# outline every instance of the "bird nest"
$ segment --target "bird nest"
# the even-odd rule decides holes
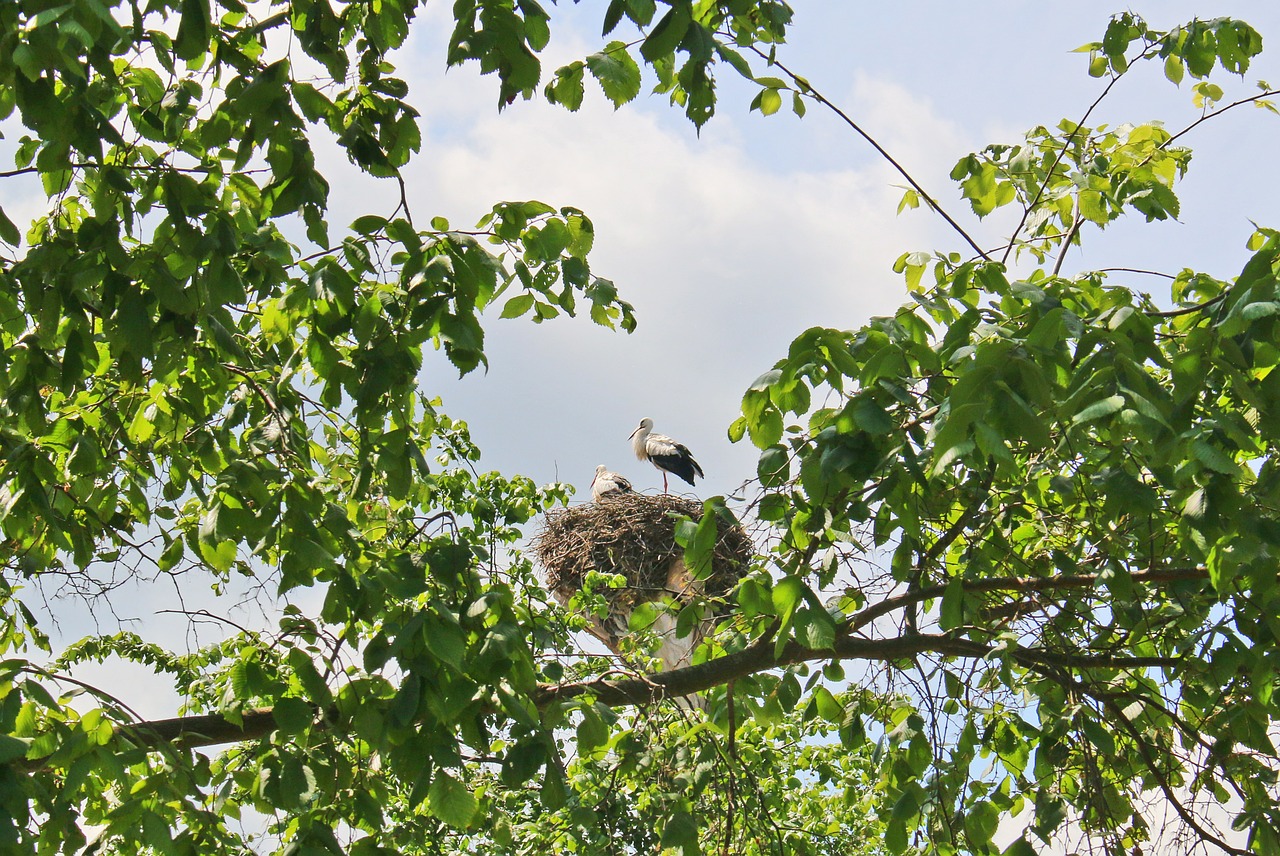
[[[755,548],[743,527],[720,520],[709,575],[696,581],[683,563],[683,549],[675,540],[676,519],[683,516],[699,522],[704,512],[701,503],[674,496],[624,493],[597,502],[548,511],[532,548],[547,574],[547,586],[561,603],[567,603],[582,587],[587,573],[620,574],[628,581],[626,587],[601,591],[614,615],[642,602],[697,593],[714,600],[726,597],[746,573]]]

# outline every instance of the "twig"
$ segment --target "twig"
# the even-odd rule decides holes
[[[1188,133],[1202,123],[1220,115],[1233,108],[1244,104],[1256,102],[1265,98],[1280,95],[1280,90],[1270,89],[1256,95],[1238,100],[1205,114],[1177,133],[1173,135],[1159,147],[1165,148],[1184,135]]]
[[[1017,239],[1031,213],[1036,207],[1046,191],[1056,169],[1061,162],[1070,146],[1071,141],[1088,120],[1093,111],[1109,93],[1121,77],[1118,75],[1113,77],[1103,91],[1094,101],[1085,112],[1080,121],[1076,123],[1075,128],[1068,136],[1042,181],[1036,195],[1028,206],[1024,210],[1023,215],[1011,236],[1001,259],[1002,264],[1006,263],[1011,252],[1017,244]]]
[[[793,72],[784,64],[762,51],[758,47],[752,46],[751,50],[771,65],[779,69],[797,85],[800,93],[825,106],[833,112],[868,143],[909,182],[931,208],[937,212],[969,245],[982,258],[989,261],[990,257],[974,240],[940,205],[888,151],[846,113],[819,92],[805,79]]]
[[[1178,309],[1160,312],[1147,313],[1148,317],[1171,318],[1198,312],[1215,305],[1223,300],[1229,291],[1225,291],[1220,294],[1202,303],[1191,306]]]
[[[249,372],[231,363],[221,363],[222,367],[226,370],[243,378],[250,386],[262,399],[272,414],[278,417],[279,413],[278,407],[272,398],[256,381]]]
[[[1060,251],[1054,265],[1052,272],[1052,276],[1057,277],[1059,274],[1072,241],[1083,225],[1084,219],[1079,210],[1079,204],[1071,227],[1066,234]]]
[[[1123,272],[1139,274],[1160,277],[1172,280],[1177,278],[1175,275],[1162,272],[1143,269],[1124,267],[1109,267],[1105,268],[1099,268],[1094,272]]]

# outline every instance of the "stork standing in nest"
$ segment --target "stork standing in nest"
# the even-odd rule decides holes
[[[590,488],[593,500],[598,502],[606,498],[613,498],[623,494],[632,492],[633,488],[629,480],[617,473],[609,471],[605,465],[601,464],[596,469],[594,478]]]
[[[674,474],[692,485],[695,483],[695,476],[705,477],[701,467],[692,456],[687,447],[667,436],[653,432],[653,420],[645,416],[630,437],[637,459],[650,462],[663,473],[664,485],[664,493],[668,492],[668,473]]]

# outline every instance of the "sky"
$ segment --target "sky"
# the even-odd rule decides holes
[[[441,355],[427,361],[422,389],[443,396],[445,413],[467,421],[483,452],[482,468],[575,484],[584,500],[597,463],[620,471],[640,490],[661,491],[661,474],[633,457],[627,438],[642,416],[689,447],[708,475],[696,488],[672,486],[699,498],[731,493],[754,474],[756,451],[726,438],[744,390],[784,354],[790,341],[811,325],[853,329],[906,303],[905,287],[890,266],[903,251],[964,249],[959,238],[927,211],[895,214],[903,179],[833,115],[814,105],[804,119],[748,112],[753,90],[724,76],[718,114],[699,134],[663,96],[643,96],[617,112],[592,86],[580,113],[522,100],[497,113],[497,82],[469,67],[444,69],[450,4],[429,3],[396,61],[422,118],[423,150],[405,173],[415,223],[442,216],[467,229],[498,200],[536,199],[583,209],[596,225],[592,271],[615,282],[640,319],[634,334],[609,331],[582,317],[543,323],[497,319],[500,302],[487,317],[489,369],[460,379]],[[867,129],[984,245],[999,244],[1008,223],[977,223],[946,176],[957,159],[989,143],[1016,141],[1027,127],[1080,116],[1104,85],[1085,74],[1086,56],[1071,49],[1100,37],[1117,5],[1091,0],[1069,4],[992,0],[981,5],[919,0],[882,4],[797,0],[794,28],[778,56]],[[1131,218],[1103,233],[1086,231],[1086,247],[1069,255],[1063,273],[1117,265],[1175,270],[1188,266],[1227,278],[1241,269],[1252,221],[1280,227],[1280,175],[1272,161],[1280,118],[1246,107],[1201,126],[1186,140],[1197,152],[1182,190],[1182,221],[1148,225]],[[1164,120],[1175,131],[1197,118],[1187,81],[1175,88],[1154,67],[1131,74],[1099,109],[1095,122]],[[399,199],[395,183],[363,177],[317,135],[318,167],[332,180],[331,222],[337,225],[364,213],[390,213]],[[1164,2],[1128,5],[1162,29],[1193,17],[1239,16],[1280,44],[1280,8],[1265,2]],[[544,72],[598,49],[599,3],[553,5],[552,42],[544,56]],[[116,606],[181,644],[187,628],[178,617],[154,616],[169,595],[146,591]],[[1257,78],[1280,82],[1280,48],[1239,80],[1223,78],[1227,99],[1252,94]],[[160,685],[133,705],[145,716],[173,715],[173,690]],[[10,216],[39,206],[14,183],[0,185],[0,201]],[[117,684],[125,673],[110,664],[81,675]],[[73,616],[63,627],[67,637],[92,628]]]
[[[499,116],[494,109],[496,82],[464,67],[441,75],[447,8],[436,4],[425,14],[399,67],[423,116],[424,152],[406,174],[416,220],[442,213],[456,225],[470,225],[498,199],[534,198],[583,208],[596,225],[593,273],[611,279],[635,307],[640,325],[632,335],[607,331],[580,317],[542,324],[492,318],[488,326],[489,371],[457,382],[441,359],[428,366],[422,384],[444,396],[446,412],[468,421],[490,468],[576,484],[583,498],[598,462],[620,471],[642,489],[661,489],[661,475],[633,457],[626,439],[643,415],[690,448],[708,474],[705,482],[687,491],[700,497],[731,492],[754,473],[755,450],[726,438],[744,390],[784,354],[791,339],[812,325],[854,329],[906,302],[904,286],[891,263],[906,250],[962,250],[960,239],[927,211],[895,215],[903,179],[834,116],[815,105],[804,119],[747,112],[753,91],[724,78],[718,115],[699,134],[663,96],[643,96],[617,112],[596,92],[577,115],[539,102],[517,102]],[[1085,73],[1086,56],[1070,50],[1101,35],[1115,6],[1104,4],[987,3],[979,17],[966,4],[799,2],[794,30],[779,55],[886,146],[982,244],[999,244],[1008,222],[977,223],[946,176],[956,159],[991,142],[1016,140],[1027,127],[1080,115],[1103,86]],[[1250,108],[1205,124],[1188,141],[1199,153],[1183,192],[1183,222],[1149,226],[1134,218],[1099,235],[1086,233],[1086,249],[1072,253],[1064,270],[1117,266],[1199,269],[1229,277],[1243,264],[1250,221],[1277,223],[1280,180],[1266,165],[1280,119]],[[1162,119],[1174,130],[1198,118],[1187,83],[1175,89],[1154,67],[1123,82],[1096,117],[1111,123]],[[545,69],[594,51],[598,9],[561,3]],[[1237,14],[1263,31],[1280,32],[1280,13],[1255,4],[1147,3],[1153,25],[1171,25],[1195,15]],[[337,190],[338,209],[371,199],[372,181],[348,183]],[[1280,80],[1274,56],[1227,90],[1248,96],[1257,77]],[[390,209],[395,189],[381,182]]]

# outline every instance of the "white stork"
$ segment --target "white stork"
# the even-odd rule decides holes
[[[597,502],[607,497],[611,498],[619,494],[632,492],[632,485],[626,478],[617,473],[609,471],[605,465],[601,464],[596,469],[591,487],[592,499]]]
[[[653,420],[647,417],[641,420],[638,428],[632,433],[631,438],[634,452],[639,460],[647,460],[663,473],[664,483],[664,493],[668,492],[668,473],[675,474],[693,486],[696,475],[705,478],[703,471],[686,446],[664,435],[652,432]]]

